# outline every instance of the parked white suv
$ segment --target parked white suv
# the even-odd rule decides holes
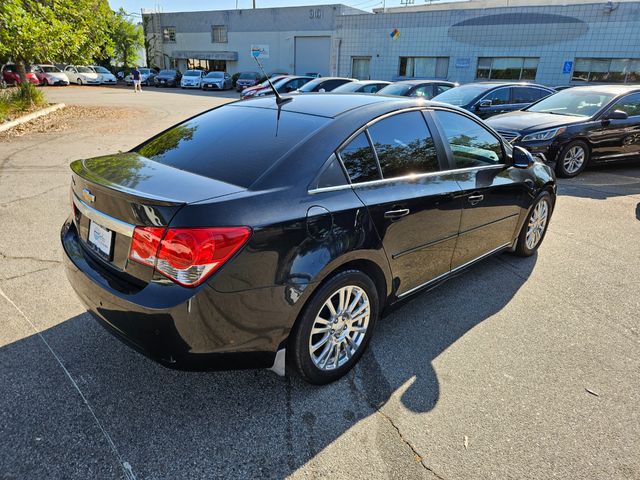
[[[94,71],[90,68],[86,66],[80,66],[68,65],[64,71],[68,77],[71,83],[75,83],[79,85],[89,84],[94,85],[99,85],[101,82],[101,76]]]

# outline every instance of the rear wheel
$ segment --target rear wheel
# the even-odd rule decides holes
[[[542,243],[547,230],[549,221],[553,207],[552,197],[549,193],[545,191],[538,196],[531,209],[519,235],[516,246],[515,253],[520,256],[524,257],[533,255]]]
[[[301,315],[292,335],[290,343],[294,365],[305,380],[315,384],[326,384],[336,380],[344,375],[355,365],[365,349],[372,336],[379,313],[379,300],[376,288],[372,280],[363,272],[356,270],[347,270],[334,276],[317,290]]]
[[[556,172],[560,177],[569,178],[574,177],[583,171],[587,164],[590,152],[587,143],[580,141],[574,141],[565,146],[560,153],[556,166]]]

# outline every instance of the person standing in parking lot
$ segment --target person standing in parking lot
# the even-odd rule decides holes
[[[141,92],[141,83],[140,72],[137,65],[135,65],[134,68],[131,73],[134,89],[134,93],[139,92],[137,91]]]

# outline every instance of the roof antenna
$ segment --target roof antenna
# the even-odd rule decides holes
[[[274,94],[276,98],[276,103],[279,107],[284,104],[294,99],[291,97],[282,97],[272,83],[269,77],[264,70],[264,69],[258,58],[260,54],[260,50],[252,51],[252,55],[261,71],[266,78],[268,83]]]

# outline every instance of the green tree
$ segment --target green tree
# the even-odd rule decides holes
[[[15,62],[22,81],[26,81],[26,64],[36,61],[55,60],[70,63],[88,63],[101,54],[112,54],[113,49],[109,31],[114,13],[109,7],[107,0],[1,0],[0,5],[0,56],[9,57]]]
[[[144,36],[141,26],[134,23],[130,20],[128,15],[122,7],[120,10],[114,14],[111,30],[111,36],[114,52],[114,58],[126,68],[137,58],[139,49],[143,47],[144,43]]]

